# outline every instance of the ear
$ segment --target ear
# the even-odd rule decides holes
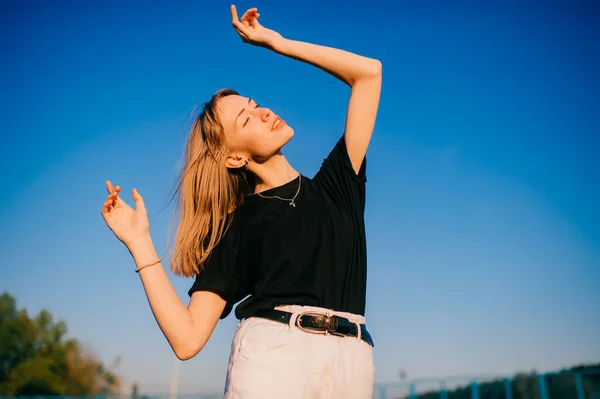
[[[248,162],[248,159],[239,155],[233,154],[228,156],[226,160],[226,164],[227,168],[234,169],[245,168]]]

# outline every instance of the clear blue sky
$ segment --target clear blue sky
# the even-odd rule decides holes
[[[510,373],[520,370],[552,370],[577,363],[600,361],[600,80],[599,9],[581,2],[389,2],[242,2],[239,11],[258,5],[262,23],[290,38],[342,48],[382,60],[385,69],[380,111],[368,157],[367,233],[369,266],[367,320],[375,339],[376,381],[396,381],[398,368],[405,368],[409,378],[469,373]],[[113,1],[3,2],[0,14],[0,110],[0,164],[3,182],[0,200],[0,291],[7,290],[34,313],[44,306],[69,324],[70,334],[86,342],[106,363],[121,355],[121,373],[140,382],[143,391],[168,392],[173,356],[152,316],[129,253],[107,228],[100,215],[107,178],[122,186],[127,200],[134,185],[141,192],[150,211],[153,237],[161,253],[166,243],[172,208],[168,203],[193,108],[221,87],[232,87],[273,109],[295,128],[296,134],[284,151],[296,169],[311,177],[342,132],[349,89],[319,70],[242,43],[230,25],[229,2],[120,2]],[[186,392],[221,391],[225,378],[227,358],[236,321],[232,316],[219,324],[203,353],[181,366],[180,390]],[[172,276],[173,283],[185,303],[191,281]]]

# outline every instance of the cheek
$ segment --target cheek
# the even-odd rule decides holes
[[[265,144],[268,144],[269,138],[265,135],[265,131],[256,128],[256,126],[251,126],[250,124],[240,130],[234,135],[233,134],[230,143],[237,150],[247,152],[253,154],[259,154],[264,152]]]
[[[254,147],[261,147],[268,146],[272,143],[273,139],[273,133],[263,124],[255,124],[250,127],[247,136],[248,142]]]
[[[290,136],[287,126],[282,129],[273,131],[263,124],[250,122],[245,128],[237,132],[234,139],[236,147],[241,150],[249,153],[258,158],[267,158],[275,153],[289,140]]]

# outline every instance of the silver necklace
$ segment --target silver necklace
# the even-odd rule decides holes
[[[298,188],[296,193],[293,198],[290,199],[282,198],[278,196],[264,196],[259,192],[260,193],[256,193],[261,197],[267,199],[277,199],[290,202],[290,206],[296,207],[295,200],[299,193],[301,185],[302,180],[302,176],[300,174],[299,179],[300,177]]]

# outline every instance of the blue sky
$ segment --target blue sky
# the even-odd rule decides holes
[[[393,2],[243,2],[237,10],[258,6],[262,23],[287,37],[340,48],[380,59],[385,67],[381,105],[368,159],[367,235],[369,263],[367,321],[375,340],[376,381],[398,381],[397,369],[404,368],[409,378],[480,373],[512,373],[519,370],[552,370],[578,363],[600,361],[600,159],[600,101],[598,8],[582,2]],[[294,167],[311,177],[342,131],[349,90],[320,70],[242,43],[230,25],[229,2],[4,2],[0,14],[0,88],[0,165],[4,184],[0,198],[0,291],[7,290],[33,313],[44,307],[68,323],[71,335],[85,341],[107,364],[120,355],[119,372],[148,392],[167,392],[174,358],[152,315],[128,251],[106,227],[100,215],[107,178],[122,186],[127,200],[133,186],[145,197],[157,249],[165,250],[172,209],[169,200],[193,109],[221,87],[232,87],[279,113],[297,132],[284,151]],[[231,316],[219,324],[201,355],[181,365],[180,390],[184,392],[219,392],[224,384],[228,352],[237,321]],[[191,280],[170,277],[185,303]]]

